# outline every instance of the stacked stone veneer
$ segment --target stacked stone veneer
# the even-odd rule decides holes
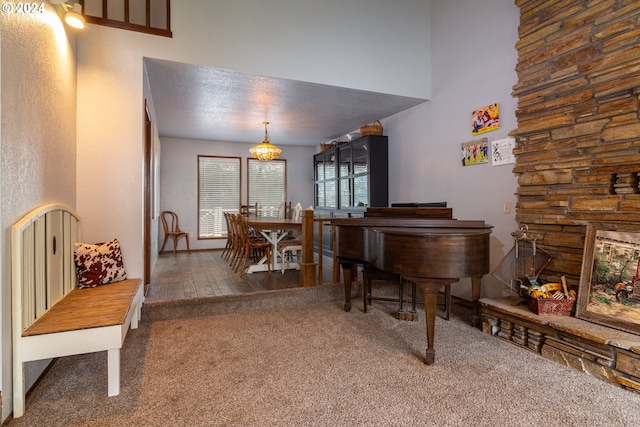
[[[486,298],[480,300],[481,319],[483,331],[571,368],[582,371],[611,384],[640,394],[640,336],[606,327],[568,316],[539,316],[530,311],[526,306],[513,304],[513,300],[509,298],[500,298],[494,299]]]
[[[640,169],[640,0],[515,0],[521,11],[517,63],[518,82],[513,89],[513,96],[518,98],[516,141],[514,172],[518,177],[516,221],[529,227],[529,235],[536,238],[539,246],[553,258],[543,273],[543,279],[555,281],[565,274],[570,284],[579,284],[586,225],[590,221],[623,221],[640,223],[640,190],[638,180]]]

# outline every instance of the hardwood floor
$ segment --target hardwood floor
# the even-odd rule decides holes
[[[299,270],[286,270],[284,275],[279,271],[273,271],[270,276],[267,272],[245,274],[241,277],[233,271],[226,260],[221,257],[221,250],[178,252],[175,257],[170,250],[160,255],[145,297],[145,302],[156,301],[165,301],[203,297],[210,297],[293,288],[299,287]],[[397,299],[398,288],[395,282],[376,280],[375,295],[379,299]],[[331,283],[333,275],[333,265],[332,258],[323,256],[323,283]],[[404,298],[408,309],[410,298],[410,286],[404,286],[405,293]],[[439,295],[439,314],[444,304],[444,295]],[[416,303],[421,306],[425,303],[419,294],[416,299]]]
[[[201,297],[210,297],[299,287],[299,270],[287,270],[284,275],[279,271],[273,271],[270,276],[267,272],[245,274],[241,277],[233,271],[226,260],[222,258],[220,250],[205,251],[179,252],[174,257],[171,251],[160,254],[147,291],[146,301],[170,300]],[[330,282],[332,277],[332,259],[325,256],[323,260],[323,277],[325,282]]]

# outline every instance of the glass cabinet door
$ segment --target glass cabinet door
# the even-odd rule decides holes
[[[352,207],[352,189],[351,178],[340,178],[340,208],[347,208]]]
[[[347,145],[339,148],[339,174],[340,178],[346,177],[352,175],[352,153],[351,146]]]
[[[325,173],[324,172],[324,157],[322,156],[316,156],[315,159],[315,181],[323,181]]]
[[[365,207],[369,205],[368,194],[368,175],[362,175],[360,176],[355,176],[353,179],[353,207]]]
[[[368,156],[366,143],[363,141],[354,144],[352,153],[353,159],[353,165],[352,167],[354,176],[355,175],[368,173]]]
[[[325,187],[323,182],[319,183],[316,183],[316,198],[315,205],[319,207],[325,207],[325,190],[324,192]]]
[[[315,195],[315,206],[329,208],[334,208],[338,205],[336,184],[337,180],[337,149],[330,149],[315,156],[314,161],[315,187],[314,191]]]
[[[353,207],[364,207],[369,206],[368,169],[368,155],[366,142],[362,141],[353,145]]]
[[[336,184],[337,180],[331,180],[324,183],[325,189],[324,187],[325,201],[325,207],[330,208],[337,208],[337,199]]]
[[[336,178],[336,150],[330,150],[330,152],[325,153],[324,158],[324,179],[327,180]]]

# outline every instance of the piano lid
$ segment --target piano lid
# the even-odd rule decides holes
[[[330,221],[331,225],[339,226],[360,227],[372,227],[376,228],[381,227],[423,228],[462,228],[471,229],[475,228],[486,229],[494,228],[492,225],[486,224],[484,220],[468,220],[446,219],[431,219],[409,218],[379,217],[366,217],[364,218],[335,218]]]

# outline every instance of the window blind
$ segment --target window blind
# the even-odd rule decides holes
[[[280,160],[262,161],[250,158],[248,161],[248,187],[247,192],[249,205],[258,204],[258,208],[260,216],[277,217],[280,205],[286,201],[286,160]]]
[[[198,174],[199,178],[198,195],[199,206],[198,238],[219,238],[228,236],[224,212],[238,213],[240,203],[241,157],[198,156]]]

